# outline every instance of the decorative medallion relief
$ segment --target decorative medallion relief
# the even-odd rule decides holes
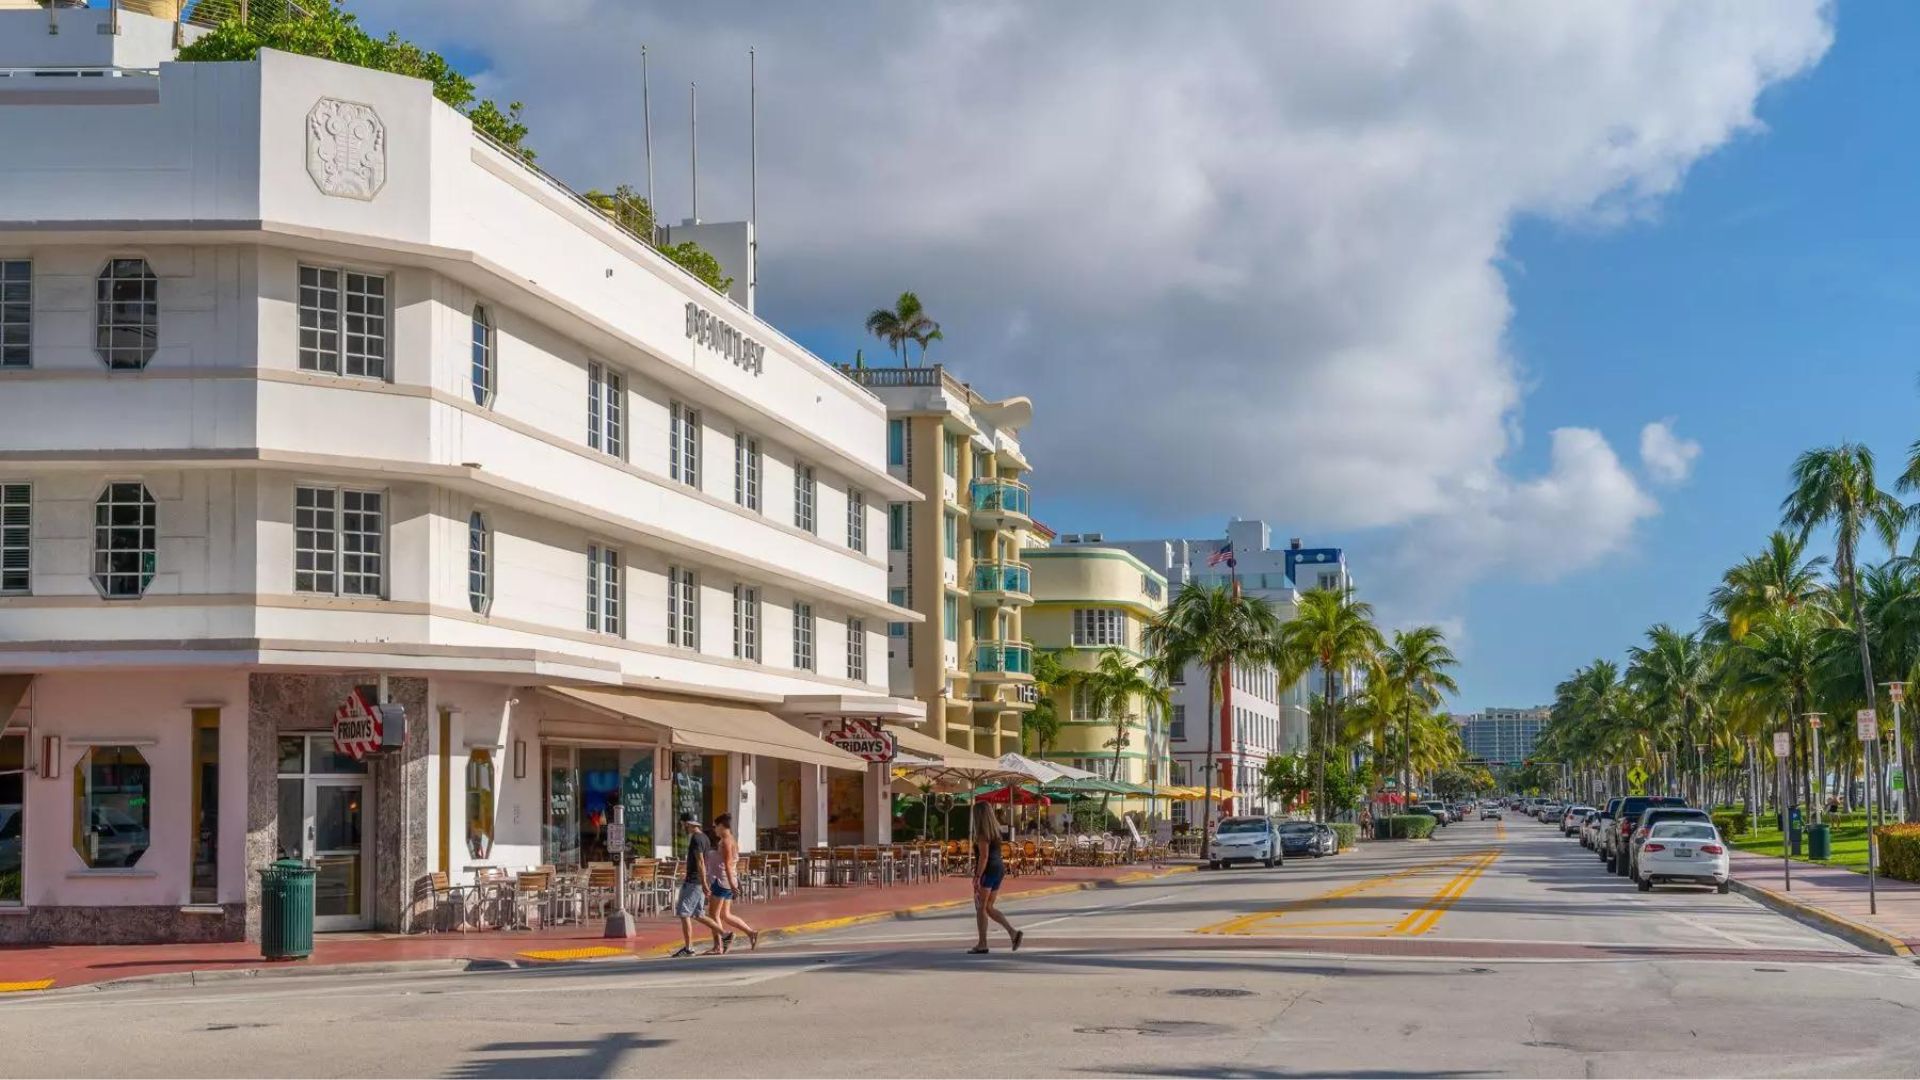
[[[370,201],[378,194],[386,180],[385,127],[370,105],[322,97],[309,112],[307,119],[307,170],[320,191],[326,195]]]

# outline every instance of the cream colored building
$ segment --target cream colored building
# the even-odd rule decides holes
[[[1137,664],[1148,659],[1144,644],[1145,627],[1165,609],[1167,593],[1166,579],[1132,554],[1112,547],[1064,546],[1026,550],[1022,557],[1032,566],[1033,602],[1026,614],[1026,629],[1036,650],[1055,652],[1068,670],[1092,671],[1110,647]],[[1165,786],[1170,783],[1166,718],[1157,707],[1135,695],[1117,710],[1095,712],[1086,693],[1064,688],[1052,692],[1060,731],[1040,755],[1046,759],[1091,771],[1102,777],[1145,786]],[[1119,749],[1117,774],[1113,740],[1123,724],[1126,741]],[[1128,800],[1116,809],[1143,810],[1145,800]]]
[[[889,626],[888,651],[892,693],[921,700],[929,710],[925,730],[956,746],[993,757],[1020,749],[1021,719],[1034,703],[1032,653],[1023,622],[1023,609],[1032,602],[1031,571],[1019,558],[1035,527],[1024,478],[1031,468],[1020,447],[1019,435],[1032,419],[1032,404],[1026,397],[988,400],[940,365],[917,368],[843,368],[848,377],[877,394],[888,409],[888,472],[920,493],[919,502],[894,501],[887,508],[888,602],[923,614],[923,624],[896,622]]]

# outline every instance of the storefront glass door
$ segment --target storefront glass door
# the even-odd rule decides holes
[[[586,863],[612,860],[606,844],[607,828],[615,804],[624,805],[628,852],[650,857],[655,839],[653,803],[654,795],[653,751],[648,748],[614,748],[550,746],[544,748],[547,780],[547,814],[544,849],[548,862],[560,867],[577,867]]]
[[[281,736],[278,787],[279,846],[282,857],[298,858],[315,868],[315,930],[328,931],[363,930],[371,925],[371,847],[366,829],[371,822],[371,785],[364,765],[338,753],[326,735],[300,736]]]

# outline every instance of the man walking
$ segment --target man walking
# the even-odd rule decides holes
[[[720,952],[722,928],[706,911],[710,887],[707,876],[707,854],[712,845],[693,813],[682,813],[679,819],[680,827],[688,836],[685,859],[685,875],[679,890],[675,908],[683,933],[683,946],[673,954],[674,958],[695,956],[692,946],[693,923],[697,921],[709,928],[713,936],[713,946],[708,955]]]

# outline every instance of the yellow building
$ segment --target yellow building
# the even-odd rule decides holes
[[[1054,652],[1069,671],[1092,671],[1110,647],[1136,663],[1145,661],[1144,628],[1166,607],[1166,579],[1130,553],[1114,548],[1076,545],[1027,549],[1022,556],[1032,569],[1033,602],[1026,614],[1026,630],[1036,650]],[[1062,688],[1052,692],[1060,730],[1048,747],[1035,749],[1046,759],[1091,771],[1102,777],[1145,786],[1166,786],[1169,782],[1166,722],[1159,709],[1136,695],[1106,715],[1094,715],[1087,694]],[[1111,809],[1145,810],[1145,800],[1127,800]],[[1127,741],[1119,750],[1117,777],[1113,741],[1122,729]]]
[[[890,602],[923,613],[926,623],[889,625],[891,693],[924,701],[929,712],[925,731],[951,744],[989,757],[1020,750],[1021,719],[1034,702],[1031,648],[1026,642],[1021,611],[1032,601],[1030,571],[1018,558],[1034,525],[1025,478],[1031,467],[1019,448],[1019,434],[1032,420],[1032,404],[1026,397],[987,400],[940,365],[914,368],[842,368],[848,376],[875,393],[888,406],[888,471],[922,493],[922,502],[889,504],[888,550]]]

